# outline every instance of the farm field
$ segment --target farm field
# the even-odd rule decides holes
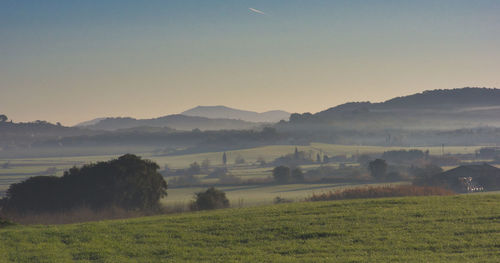
[[[349,184],[297,184],[275,185],[253,185],[231,186],[221,186],[216,188],[224,191],[232,207],[242,207],[269,204],[273,203],[274,199],[277,197],[283,198],[289,201],[301,201],[315,193],[317,194],[334,190],[339,190],[344,188],[364,186],[361,184]],[[188,205],[193,198],[195,193],[207,189],[200,187],[184,187],[180,188],[173,188],[168,190],[168,197],[161,203],[171,206],[184,207]],[[386,184],[370,184],[371,186],[380,185],[388,185]]]
[[[313,158],[317,153],[326,154],[330,156],[341,155],[345,155],[349,156],[357,154],[372,153],[382,153],[389,150],[408,149],[412,149],[429,150],[431,154],[440,154],[442,150],[441,146],[427,147],[390,147],[372,146],[338,145],[319,143],[313,143],[307,146],[295,145],[277,145],[230,151],[227,152],[228,166],[230,173],[236,176],[247,179],[258,179],[270,177],[272,173],[272,168],[268,167],[259,167],[256,162],[260,158],[269,162],[281,156],[294,152],[296,146],[298,150],[308,152]],[[95,156],[77,156],[34,158],[0,159],[0,166],[6,163],[10,164],[8,168],[0,168],[0,196],[7,190],[10,184],[19,182],[32,176],[41,175],[54,175],[61,176],[64,171],[74,166],[80,166],[87,163],[102,161],[106,161],[117,157],[120,155],[97,155]],[[158,163],[162,168],[166,165],[173,169],[185,168],[195,161],[200,163],[207,158],[212,166],[220,166],[223,152],[216,152],[171,156],[158,156],[153,153],[147,152],[136,152],[144,158],[150,159]],[[451,147],[445,147],[445,152],[454,154],[459,153],[474,153],[480,146],[453,146]],[[239,156],[243,157],[247,163],[238,165],[234,164],[234,160]],[[307,170],[320,166],[314,164],[302,166],[303,169]],[[445,169],[450,169],[454,167],[445,167]],[[205,180],[208,184],[211,181]]]
[[[248,208],[235,208],[220,210],[78,224],[49,226],[10,226],[0,230],[0,262],[90,262],[198,262],[202,261],[221,262],[437,262],[498,262],[500,258],[500,194],[482,194],[433,197],[410,197],[282,204]]]

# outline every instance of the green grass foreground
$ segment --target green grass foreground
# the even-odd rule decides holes
[[[11,226],[0,230],[0,262],[69,262],[73,261],[120,262],[207,262],[385,262],[393,261],[406,262],[500,262],[500,194],[480,194],[436,197],[413,197],[296,203],[247,208],[212,211],[68,225],[40,226]]]

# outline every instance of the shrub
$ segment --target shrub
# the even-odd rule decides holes
[[[304,180],[304,174],[301,168],[299,167],[297,167],[292,170],[291,171],[291,177],[294,181],[299,182],[305,181]]]
[[[274,203],[274,204],[287,203],[291,203],[292,201],[293,200],[283,198],[279,196],[277,196],[276,198],[275,196]]]
[[[186,170],[186,174],[189,175],[196,175],[201,173],[201,166],[196,162],[192,162],[194,163],[190,164],[190,167]]]
[[[431,164],[421,168],[414,168],[410,171],[413,176],[414,176],[413,183],[414,185],[423,186],[428,186],[437,185],[439,184],[436,179],[435,175],[439,174],[443,172],[443,170],[441,167],[434,165]]]
[[[199,192],[195,194],[195,199],[190,206],[191,210],[207,210],[214,209],[225,208],[229,207],[229,201],[226,197],[225,192],[211,187],[205,191]]]
[[[49,176],[40,176],[32,177],[20,183],[12,184],[8,190],[2,210],[17,212],[42,212],[65,211],[85,206],[94,209],[101,209],[109,207],[116,207],[126,209],[137,209],[142,210],[158,208],[160,199],[166,195],[167,184],[161,175],[157,171],[160,167],[155,163],[148,160],[143,160],[137,156],[129,154],[110,161],[87,165],[80,168],[72,168],[61,177]]]
[[[376,159],[373,161],[369,162],[368,167],[372,176],[373,177],[379,179],[384,179],[386,175],[387,171],[387,164],[385,160],[380,159]]]
[[[390,186],[368,187],[361,187],[345,189],[338,191],[331,191],[327,193],[319,194],[315,194],[305,200],[309,201],[315,201],[338,200],[346,199],[367,198],[395,197],[410,196],[444,195],[451,195],[456,194],[452,191],[438,187],[402,185],[400,186]]]

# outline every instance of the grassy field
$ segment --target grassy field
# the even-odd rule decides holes
[[[500,194],[483,194],[440,197],[412,197],[283,204],[259,207],[221,210],[79,224],[50,226],[12,226],[0,230],[0,262],[7,262],[179,262],[370,262],[500,262]]]
[[[243,207],[269,204],[273,203],[274,199],[277,197],[283,198],[290,201],[301,201],[310,196],[334,190],[338,190],[351,187],[358,187],[363,185],[361,184],[288,184],[284,185],[253,185],[231,186],[225,186],[217,187],[217,189],[223,190],[230,201],[231,207]],[[195,187],[185,187],[181,188],[173,188],[168,190],[168,197],[161,202],[168,206],[175,206],[179,207],[186,206],[193,200],[194,193],[205,189],[207,188]],[[385,184],[369,184],[373,186],[378,185],[387,185]]]

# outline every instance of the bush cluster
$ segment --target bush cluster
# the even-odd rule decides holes
[[[65,211],[79,207],[88,207],[92,209],[101,209],[111,207],[115,207],[132,210],[137,209],[142,210],[158,208],[160,199],[166,195],[167,184],[163,178],[157,171],[159,167],[155,162],[144,160],[137,156],[128,154],[110,161],[87,165],[80,168],[74,167],[64,173],[63,177],[47,176],[40,176],[32,177],[20,183],[12,184],[8,190],[4,201],[2,210],[8,212],[42,212]]]
[[[226,196],[225,192],[212,187],[204,191],[202,191],[195,194],[195,200],[191,203],[190,207],[192,211],[199,210],[205,210],[225,208],[229,207],[229,201]]]

